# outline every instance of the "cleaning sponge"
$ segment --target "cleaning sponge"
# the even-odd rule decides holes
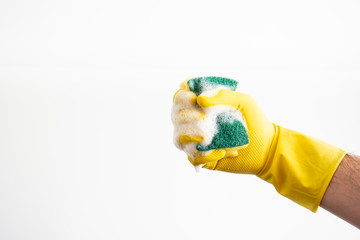
[[[209,135],[211,142],[207,141],[207,143],[202,142],[196,145],[196,149],[199,151],[206,151],[214,149],[230,148],[243,146],[244,148],[249,142],[249,140],[246,128],[244,127],[245,122],[240,112],[235,109],[230,109],[230,106],[215,106],[204,109],[206,115],[211,119],[211,118],[215,119],[214,131],[210,131]],[[190,90],[197,95],[195,96],[203,95],[207,96],[212,95],[216,95],[220,89],[227,89],[235,91],[238,84],[238,82],[229,78],[217,77],[199,77],[190,79],[186,82]]]

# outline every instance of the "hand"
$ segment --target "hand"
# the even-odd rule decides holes
[[[230,172],[254,174],[273,185],[279,193],[312,211],[316,212],[328,185],[336,169],[347,152],[322,141],[289,129],[271,123],[252,97],[245,94],[227,90],[220,90],[214,97],[198,96],[192,93],[185,82],[182,87],[174,97],[173,120],[175,128],[175,143],[186,152],[191,163],[196,166],[202,163],[205,168]],[[234,148],[213,150],[209,152],[201,152],[196,150],[195,146],[204,139],[207,130],[202,128],[201,122],[207,117],[202,109],[216,105],[229,105],[241,112],[245,119],[249,138],[249,145],[242,149],[237,149],[234,155]]]
[[[268,119],[256,103],[254,99],[248,95],[229,90],[220,90],[216,96],[213,97],[197,96],[190,91],[185,81],[174,97],[173,120],[175,127],[175,145],[186,152],[191,163],[195,166],[203,163],[205,168],[238,173],[246,173],[257,174],[265,164],[271,143],[273,139],[275,131],[275,127]],[[195,145],[203,140],[206,133],[201,127],[206,116],[202,109],[217,105],[228,105],[234,107],[241,112],[245,119],[250,143],[244,148],[239,147],[227,149],[218,149],[206,152],[201,152],[194,149]]]

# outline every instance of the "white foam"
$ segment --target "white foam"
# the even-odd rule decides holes
[[[225,89],[231,90],[230,87],[223,85],[216,85],[216,86],[212,84],[203,84],[203,92],[199,95],[209,97],[217,95],[220,90]]]
[[[196,173],[200,173],[202,168],[203,164],[198,164],[200,165],[194,166]]]

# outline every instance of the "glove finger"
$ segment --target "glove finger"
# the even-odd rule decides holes
[[[217,95],[209,97],[205,96],[202,95],[198,96],[197,101],[198,105],[203,108],[210,107],[216,105],[229,105],[234,107],[238,107],[239,102],[245,102],[247,101],[249,96],[248,95],[233,91],[225,89],[223,89],[219,91]]]
[[[176,146],[180,149],[185,150],[183,149],[188,148],[187,145],[194,142],[199,143],[203,141],[204,139],[204,135],[202,131],[198,129],[186,128],[176,131],[175,130],[174,142]]]
[[[200,164],[205,164],[220,160],[221,159],[226,155],[226,151],[223,149],[217,149],[215,150],[214,150],[209,154],[205,156],[201,156],[194,159],[192,163],[193,163],[194,166],[196,166]]]
[[[229,105],[234,107],[240,111],[245,119],[249,131],[254,128],[258,125],[260,120],[263,121],[267,118],[255,101],[252,97],[246,94],[241,93],[229,90],[224,89],[219,91],[219,93],[215,96],[210,97],[202,96],[198,96],[197,101],[198,105],[204,108],[213,106],[218,105]]]
[[[179,139],[179,143],[182,144],[187,144],[193,142],[201,142],[203,141],[203,137],[201,136],[180,136]]]
[[[175,105],[188,106],[192,106],[196,105],[196,95],[192,92],[188,90],[184,89],[179,89],[175,94],[173,98],[173,101]]]
[[[201,137],[205,136],[204,132],[202,130],[195,128],[190,128],[185,125],[181,125],[175,132],[175,138],[179,138],[178,139],[182,136],[195,137]]]
[[[217,161],[214,161],[203,164],[202,168],[205,168],[210,170],[214,170],[216,167],[219,161],[220,160],[215,160]],[[192,163],[195,161],[189,156],[188,155],[188,160],[191,161],[189,162],[195,166],[197,166]]]
[[[180,109],[174,112],[172,119],[174,124],[178,125],[182,124],[186,124],[201,120],[204,120],[206,117],[204,112],[199,110],[200,109],[184,108],[182,109]]]
[[[203,169],[204,168],[211,170],[216,170],[216,168],[217,164],[222,160],[218,160],[216,161],[210,162],[203,165]]]

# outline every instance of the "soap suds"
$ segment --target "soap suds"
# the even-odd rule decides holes
[[[204,96],[211,97],[217,95],[220,90],[224,89],[231,90],[231,88],[227,86],[221,85],[215,85],[208,83],[210,84],[204,84],[204,91],[199,95]]]

